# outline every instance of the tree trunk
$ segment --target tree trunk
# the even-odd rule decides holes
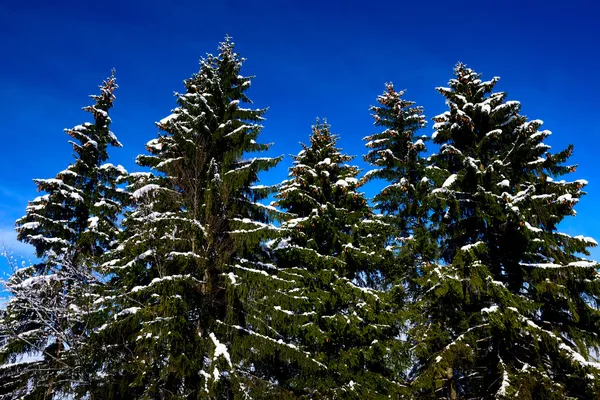
[[[447,373],[449,392],[449,397],[451,400],[455,400],[458,398],[457,395],[456,390],[453,383],[453,369],[454,368],[450,367],[447,369]]]

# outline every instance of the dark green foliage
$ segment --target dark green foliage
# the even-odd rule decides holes
[[[232,282],[235,270],[254,266],[260,251],[260,243],[270,229],[265,206],[256,202],[269,194],[269,188],[253,187],[259,173],[275,165],[279,159],[265,158],[242,159],[246,153],[267,151],[269,145],[256,143],[265,111],[243,108],[250,101],[246,95],[251,79],[239,75],[243,60],[233,50],[233,43],[228,39],[219,46],[219,54],[201,60],[200,71],[185,82],[186,93],[177,95],[178,106],[171,115],[158,123],[161,133],[147,144],[148,154],[137,158],[138,165],[151,168],[152,172],[131,174],[131,193],[136,205],[126,216],[119,246],[105,265],[106,270],[112,277],[109,291],[97,301],[108,311],[107,323],[99,329],[92,345],[96,350],[94,361],[104,377],[97,384],[99,393],[110,393],[103,398],[119,398],[119,393],[127,392],[134,398],[230,398],[244,389],[244,365],[236,356],[244,353],[236,349],[238,336],[246,336],[244,306]]]
[[[434,142],[441,146],[440,153],[432,156],[429,171],[436,187],[432,192],[434,208],[431,222],[440,242],[442,254],[439,264],[427,271],[422,280],[425,291],[418,304],[417,314],[423,316],[411,333],[418,361],[415,367],[415,394],[423,398],[587,398],[598,391],[598,363],[590,362],[589,349],[598,348],[599,304],[600,288],[596,263],[579,257],[595,241],[582,237],[571,237],[556,230],[558,223],[574,213],[572,207],[583,194],[584,181],[566,182],[555,179],[576,169],[563,164],[571,154],[573,148],[552,155],[543,141],[551,132],[538,130],[543,122],[537,120],[529,121],[519,114],[520,103],[505,100],[505,93],[492,92],[498,78],[485,82],[471,69],[459,63],[449,88],[437,88],[447,101],[450,110],[436,118]]]
[[[426,135],[418,135],[418,131],[425,126],[425,118],[421,107],[415,106],[414,102],[403,99],[404,91],[396,91],[390,82],[384,93],[378,97],[378,105],[371,107],[376,126],[384,130],[364,138],[368,151],[364,159],[376,168],[366,173],[365,180],[382,179],[388,183],[374,198],[375,208],[381,211],[384,219],[392,227],[388,241],[395,257],[392,268],[388,271],[389,277],[406,288],[405,301],[410,302],[418,295],[418,286],[416,282],[422,275],[422,269],[434,259],[439,249],[429,224],[430,208],[428,195],[432,186],[426,174],[427,163],[422,154],[426,151],[425,142],[429,140]]]
[[[29,203],[25,216],[16,222],[19,240],[34,246],[39,263],[18,269],[5,285],[12,296],[7,306],[5,321],[8,338],[0,350],[0,362],[17,362],[24,356],[34,356],[43,360],[31,363],[24,362],[15,370],[21,378],[18,385],[28,398],[48,398],[54,393],[69,389],[80,361],[77,349],[88,333],[87,325],[90,313],[89,295],[99,283],[96,268],[100,255],[111,246],[118,230],[117,222],[123,196],[117,185],[118,178],[125,172],[122,167],[104,163],[108,158],[108,146],[121,146],[109,128],[111,122],[108,112],[112,106],[116,87],[114,74],[100,86],[100,94],[92,96],[96,104],[83,109],[93,115],[94,123],[87,122],[66,131],[74,140],[75,161],[53,179],[35,180],[39,190],[46,193]]]
[[[425,126],[425,118],[421,107],[414,106],[414,102],[403,99],[404,91],[397,92],[391,83],[386,85],[386,91],[378,97],[378,105],[371,107],[376,126],[383,128],[382,132],[365,137],[369,151],[365,157],[366,161],[379,168],[366,173],[368,179],[383,179],[392,183],[374,197],[375,207],[391,217],[398,226],[399,233],[403,236],[408,236],[417,223],[416,219],[417,211],[421,202],[419,194],[419,184],[426,183],[425,172],[425,160],[420,155],[426,150],[425,146],[426,136],[418,136],[417,132]]]
[[[18,268],[4,285],[12,297],[0,313],[0,399],[384,399],[591,399],[600,396],[600,363],[594,358],[600,349],[600,278],[598,264],[585,258],[596,241],[559,232],[558,225],[572,215],[587,182],[560,180],[577,168],[566,164],[573,147],[552,155],[544,141],[550,134],[539,121],[520,116],[520,104],[493,90],[499,78],[482,83],[479,74],[459,63],[448,88],[438,88],[450,110],[434,118],[433,142],[440,151],[425,158],[424,112],[389,83],[372,110],[377,132],[367,137],[365,160],[375,168],[359,180],[359,170],[339,148],[327,122],[314,124],[309,143],[296,155],[287,180],[275,187],[259,185],[259,175],[275,166],[281,158],[255,157],[271,147],[258,142],[266,109],[246,108],[252,103],[246,94],[253,78],[240,75],[244,59],[238,56],[229,37],[216,54],[201,59],[199,72],[189,78],[172,114],[156,123],[160,131],[135,162],[145,171],[129,174],[121,167],[107,164],[109,146],[121,146],[108,127],[116,86],[114,75],[104,82],[94,105],[84,108],[95,120],[69,129],[76,160],[54,178],[34,181],[43,194],[29,203],[25,216],[16,222],[19,240],[33,245],[40,262]],[[369,204],[360,188],[373,179],[387,183]],[[263,203],[273,193],[276,199],[270,206]]]
[[[392,362],[400,359],[396,310],[389,304],[398,289],[389,286],[382,271],[388,251],[384,250],[385,231],[389,228],[371,211],[363,194],[359,192],[358,168],[346,164],[353,158],[344,154],[335,145],[338,138],[330,132],[329,125],[317,122],[313,128],[309,146],[303,145],[303,149],[295,158],[294,165],[290,170],[290,179],[281,184],[275,204],[286,212],[280,227],[283,237],[270,243],[276,266],[278,280],[260,304],[266,311],[264,333],[296,352],[284,351],[273,353],[274,362],[282,367],[274,373],[278,384],[301,398],[376,398],[398,395],[402,389],[400,368]]]

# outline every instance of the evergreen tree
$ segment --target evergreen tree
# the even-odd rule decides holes
[[[5,400],[24,397],[27,393],[27,386],[22,383],[29,381],[28,373],[37,366],[37,361],[32,359],[28,360],[23,357],[19,357],[11,362],[10,361],[0,365],[0,399]],[[12,341],[13,333],[11,326],[13,323],[7,319],[7,313],[3,305],[0,306],[0,351],[5,352]],[[15,261],[13,257],[4,253],[9,265],[13,265]],[[27,368],[24,368],[24,362],[27,362]]]
[[[73,138],[72,144],[76,160],[52,179],[35,179],[38,190],[46,193],[29,203],[25,216],[16,222],[19,241],[33,245],[39,262],[16,270],[5,285],[11,296],[5,316],[7,335],[5,343],[0,350],[0,364],[7,362],[16,363],[25,355],[41,357],[41,362],[15,364],[19,382],[15,393],[28,392],[26,397],[51,399],[54,394],[69,390],[80,362],[78,349],[88,333],[87,325],[92,314],[89,300],[91,292],[100,282],[96,269],[99,258],[111,245],[118,231],[117,219],[121,209],[122,194],[116,183],[125,169],[104,162],[108,159],[108,146],[122,146],[109,128],[111,121],[108,112],[113,105],[116,84],[114,74],[100,86],[100,94],[91,96],[95,103],[83,109],[93,115],[94,123],[87,122],[65,131]]]
[[[400,234],[403,238],[408,237],[418,223],[416,219],[418,206],[422,201],[419,196],[418,189],[420,183],[426,183],[425,172],[425,161],[421,155],[426,150],[425,146],[426,136],[418,136],[417,133],[426,123],[422,108],[414,105],[414,102],[403,99],[404,91],[395,91],[393,84],[388,83],[384,93],[377,98],[378,105],[371,107],[376,125],[385,129],[381,132],[365,137],[369,150],[364,160],[379,168],[367,172],[367,179],[383,179],[391,183],[374,197],[375,208],[380,210],[394,221]]]
[[[261,242],[271,229],[266,207],[257,201],[268,195],[270,189],[253,185],[258,181],[258,174],[275,165],[280,159],[260,158],[243,159],[246,154],[266,151],[270,145],[257,143],[265,110],[242,107],[251,102],[246,93],[252,78],[239,75],[244,60],[234,52],[234,45],[228,37],[220,46],[218,56],[209,55],[201,60],[200,71],[184,82],[186,90],[185,94],[176,94],[178,107],[157,125],[163,131],[146,145],[150,155],[139,155],[136,163],[152,172],[132,174],[130,190],[135,206],[126,216],[120,244],[105,264],[106,272],[112,276],[108,293],[95,301],[108,312],[106,324],[99,328],[91,344],[95,352],[95,368],[99,373],[95,390],[101,398],[137,398],[141,399],[236,398],[248,387],[247,367],[243,362],[248,350],[239,344],[246,342],[246,314],[234,271],[257,270]]]
[[[498,77],[483,83],[479,74],[459,63],[447,88],[436,89],[445,97],[449,110],[435,118],[433,141],[440,146],[440,153],[432,156],[428,172],[436,184],[432,194],[432,227],[441,245],[441,259],[435,267],[426,269],[422,280],[424,293],[419,300],[419,314],[423,317],[411,333],[418,361],[414,369],[414,390],[418,398],[510,398],[539,399],[592,398],[600,391],[600,364],[590,359],[590,349],[598,349],[600,283],[597,264],[582,257],[595,242],[582,236],[572,237],[558,231],[558,225],[566,217],[575,215],[573,207],[583,194],[584,180],[564,181],[556,178],[575,170],[575,166],[564,165],[573,148],[552,154],[544,140],[551,132],[540,129],[542,121],[530,120],[519,114],[520,103],[506,100],[503,92],[493,92]]]
[[[344,154],[336,147],[337,137],[331,133],[329,124],[317,122],[313,127],[309,146],[304,145],[290,170],[290,179],[280,185],[275,205],[282,208],[287,214],[280,227],[285,236],[272,242],[271,246],[279,280],[276,289],[270,288],[261,305],[268,315],[263,319],[269,323],[263,333],[295,350],[273,352],[272,361],[276,382],[299,398],[381,398],[398,395],[403,386],[399,383],[402,370],[400,348],[395,337],[398,333],[396,310],[390,302],[398,290],[390,289],[384,275],[386,225],[372,212],[363,194],[359,192],[358,168],[347,164],[353,157]]]
[[[376,168],[365,175],[365,180],[383,179],[389,183],[374,197],[374,208],[381,211],[386,222],[393,227],[389,243],[394,250],[395,259],[393,271],[395,278],[409,290],[406,295],[411,299],[415,297],[418,286],[415,281],[420,277],[422,267],[436,257],[437,243],[431,238],[428,220],[430,209],[427,200],[431,185],[426,175],[426,161],[421,154],[426,151],[425,142],[429,139],[424,135],[419,136],[418,132],[426,123],[422,108],[403,98],[405,91],[395,91],[393,84],[389,83],[382,95],[378,96],[378,105],[371,107],[376,126],[383,128],[383,131],[365,137],[366,145],[369,150],[364,159]]]

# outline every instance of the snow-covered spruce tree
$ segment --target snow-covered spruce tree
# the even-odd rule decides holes
[[[142,399],[238,398],[247,388],[251,370],[242,362],[250,350],[238,344],[246,342],[244,298],[239,297],[235,271],[260,269],[261,242],[272,227],[267,224],[267,208],[257,202],[269,194],[269,188],[255,187],[259,173],[276,165],[278,158],[243,158],[246,154],[266,151],[270,145],[257,143],[265,110],[244,108],[250,101],[246,94],[252,78],[239,75],[244,60],[234,52],[234,43],[228,38],[219,45],[219,55],[202,58],[199,72],[184,81],[186,93],[177,95],[178,108],[157,124],[162,132],[146,145],[150,155],[139,155],[138,165],[151,168],[151,172],[132,174],[130,191],[135,202],[135,208],[126,215],[120,244],[104,267],[111,276],[110,292],[95,302],[108,310],[109,317],[91,342],[96,352],[96,369],[100,372],[96,386],[97,395],[105,399],[126,397]]]
[[[20,380],[18,387],[32,398],[51,398],[54,394],[70,390],[71,385],[77,385],[75,374],[80,363],[78,351],[81,342],[88,334],[87,326],[90,315],[89,294],[99,282],[96,267],[101,254],[111,246],[118,230],[117,219],[121,209],[122,193],[117,184],[119,177],[125,173],[124,169],[107,163],[109,146],[121,146],[109,128],[111,121],[108,113],[114,102],[114,92],[117,87],[113,73],[100,87],[100,94],[91,96],[95,103],[83,109],[92,114],[94,122],[87,122],[66,131],[73,139],[75,161],[53,179],[35,179],[38,190],[46,193],[29,203],[25,216],[16,222],[19,241],[33,245],[39,262],[16,270],[5,285],[11,297],[7,305],[5,320],[8,338],[0,350],[0,363],[16,363],[25,355],[43,359],[32,363],[20,363],[16,369]]]
[[[433,141],[440,145],[440,153],[432,156],[429,171],[437,186],[431,193],[437,203],[434,209],[432,223],[438,230],[442,253],[440,263],[426,272],[423,278],[424,294],[419,301],[419,311],[423,318],[411,334],[418,360],[414,370],[414,388],[417,398],[508,398],[537,399],[594,398],[600,391],[600,365],[590,358],[590,349],[598,349],[600,318],[600,282],[597,263],[580,257],[588,254],[587,247],[597,245],[593,240],[582,236],[572,237],[558,231],[558,225],[565,217],[575,215],[573,207],[582,195],[583,180],[569,182],[556,178],[576,169],[564,164],[572,152],[572,147],[552,155],[544,140],[551,132],[539,129],[543,122],[519,115],[520,105],[517,101],[505,101],[506,94],[492,91],[498,78],[483,83],[479,74],[459,63],[448,88],[437,89],[446,99],[450,111],[435,117]]]
[[[395,91],[393,84],[389,83],[382,95],[377,97],[378,105],[370,107],[375,121],[375,126],[383,128],[383,131],[365,137],[366,145],[369,150],[364,159],[376,168],[364,174],[366,180],[382,179],[390,183],[374,197],[374,208],[381,211],[386,222],[393,227],[389,243],[396,257],[393,270],[389,271],[409,290],[407,294],[411,298],[416,295],[416,281],[421,274],[422,266],[434,258],[437,251],[437,244],[431,237],[428,221],[430,210],[427,203],[428,195],[431,185],[426,176],[426,161],[421,154],[426,151],[425,142],[428,138],[417,133],[426,123],[422,108],[403,98],[405,91]]]
[[[281,349],[268,354],[275,382],[298,398],[379,398],[398,395],[401,389],[402,356],[396,338],[398,332],[397,317],[392,298],[397,290],[389,290],[384,274],[386,256],[384,246],[387,226],[374,215],[363,194],[359,192],[358,168],[347,164],[353,157],[344,154],[336,146],[337,137],[331,133],[329,124],[317,122],[313,127],[309,146],[303,144],[303,149],[294,159],[289,179],[282,183],[276,196],[276,205],[288,214],[279,227],[286,237],[272,241],[270,246],[277,269],[277,286],[270,288],[257,307],[265,312],[265,327],[258,327],[263,335],[279,341]],[[259,371],[262,364],[257,361]]]

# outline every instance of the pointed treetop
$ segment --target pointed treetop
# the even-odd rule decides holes
[[[407,90],[396,91],[392,82],[385,84],[385,92],[377,97],[378,106],[371,106],[370,109],[373,113],[372,116],[375,120],[374,125],[397,129],[400,126],[408,131],[415,131],[426,126],[427,122],[423,113],[423,108],[420,106],[416,106],[414,101],[405,100],[403,97]],[[398,134],[398,132],[385,131],[388,133],[393,133]]]
[[[499,77],[495,76],[489,81],[481,82],[481,74],[466,66],[466,64],[459,62],[453,70],[455,77],[448,82],[450,88],[438,87],[435,89],[448,98],[452,91],[466,94],[466,98],[468,102],[473,103],[481,101],[486,95],[491,93],[495,85],[500,79]]]
[[[316,145],[321,144],[321,145],[330,143],[334,146],[338,139],[337,135],[332,134],[330,130],[330,124],[327,123],[327,119],[323,117],[323,122],[320,122],[317,116],[315,124],[311,126],[312,132],[310,139],[311,143]]]
[[[84,107],[83,110],[92,114],[94,121],[93,123],[87,122],[65,130],[68,135],[80,143],[71,142],[75,151],[81,159],[85,159],[89,157],[93,159],[97,158],[101,161],[105,161],[108,157],[106,149],[108,145],[119,147],[123,147],[114,134],[109,129],[111,122],[108,112],[112,108],[115,97],[114,92],[118,87],[113,69],[110,77],[108,78],[99,86],[100,90],[99,94],[89,95],[95,102],[95,104]]]
[[[219,51],[219,58],[224,60],[231,59],[236,60],[238,64],[240,64],[247,59],[242,58],[234,51],[235,45],[231,36],[226,35],[224,41],[219,43],[218,49]]]
[[[118,86],[116,83],[116,75],[115,77],[116,70],[113,68],[109,77],[98,86],[100,90],[100,95],[93,94],[93,95],[88,96],[96,101],[96,107],[97,107],[107,112],[111,107],[112,108],[115,97],[114,93]],[[90,108],[89,106],[82,109],[88,111]]]

